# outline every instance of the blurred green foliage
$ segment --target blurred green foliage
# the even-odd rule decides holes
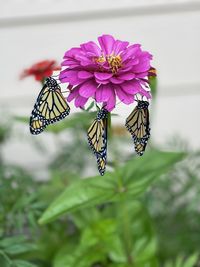
[[[0,125],[0,144],[4,143],[4,141],[8,138],[9,132],[9,128],[11,128],[7,125],[2,125],[4,124]]]
[[[0,267],[143,267],[198,267],[198,260],[200,241],[199,222],[200,218],[199,205],[200,197],[199,174],[200,168],[199,153],[184,153],[179,150],[167,152],[151,148],[141,157],[137,157],[120,148],[128,141],[124,136],[115,136],[114,131],[110,143],[111,157],[107,172],[103,177],[95,176],[82,179],[90,168],[96,170],[95,160],[88,148],[86,139],[82,141],[87,129],[95,115],[91,112],[83,112],[72,115],[58,124],[47,127],[46,135],[53,135],[62,145],[49,165],[50,179],[46,181],[39,180],[20,167],[7,165],[2,161],[0,165]],[[27,118],[15,116],[14,120],[18,123],[28,123]],[[70,142],[64,142],[62,135],[71,135]],[[127,157],[121,157],[124,153]]]

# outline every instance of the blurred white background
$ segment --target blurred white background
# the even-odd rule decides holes
[[[37,0],[33,1],[23,0],[7,0],[0,3],[0,25],[1,47],[0,51],[1,67],[1,80],[0,109],[3,117],[5,113],[25,115],[29,116],[35,100],[41,86],[30,77],[20,82],[19,75],[23,69],[38,61],[48,59],[55,59],[60,62],[65,51],[71,47],[90,40],[96,40],[97,36],[106,33],[113,34],[117,39],[127,40],[131,43],[141,43],[144,49],[149,51],[154,55],[153,66],[158,70],[158,96],[155,107],[155,115],[152,121],[152,138],[156,144],[163,146],[174,136],[187,140],[191,148],[200,148],[200,142],[199,134],[200,130],[199,118],[200,108],[200,1],[184,0],[103,0],[99,1],[89,0]],[[29,140],[35,138],[47,140],[42,136],[34,137],[30,136],[28,126],[21,130],[21,134],[7,144],[4,148],[4,156],[7,161],[16,162],[31,168],[40,167],[49,155],[39,155],[36,148],[34,152]],[[130,113],[132,108],[120,104],[117,109],[120,115],[118,122],[124,123],[126,116]]]

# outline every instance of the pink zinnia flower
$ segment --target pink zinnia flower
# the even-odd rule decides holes
[[[147,88],[148,82],[148,74],[151,67],[149,62],[152,58],[151,54],[145,51],[142,51],[140,44],[129,45],[129,42],[125,41],[116,40],[110,35],[103,35],[98,38],[99,46],[94,42],[90,41],[67,51],[64,56],[64,61],[62,62],[62,66],[67,66],[61,72],[59,78],[62,83],[69,83],[68,88],[70,89],[70,93],[67,99],[69,102],[75,99],[75,107],[83,107],[90,97],[94,99],[99,103],[103,103],[104,108],[111,112],[116,104],[116,96],[125,104],[129,105],[134,102],[134,95],[139,94],[145,96],[148,100],[151,96]]]

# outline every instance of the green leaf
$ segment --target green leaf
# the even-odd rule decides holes
[[[26,242],[26,238],[27,239],[25,236],[21,235],[17,236],[4,238],[0,240],[0,247],[2,248],[6,248],[12,246],[13,244]]]
[[[6,248],[5,247],[5,252],[10,255],[16,255],[24,253],[38,249],[37,248],[37,246],[33,244],[27,243],[23,243],[21,244],[14,244]]]
[[[90,207],[107,202],[118,201],[121,194],[125,194],[135,198],[145,191],[152,182],[171,168],[175,163],[183,158],[183,153],[175,153],[154,151],[146,153],[143,157],[134,158],[122,167],[117,169],[116,172],[111,173],[107,172],[103,177],[99,176],[81,180],[69,186],[50,206],[44,213],[38,222],[41,224],[47,223],[55,219],[62,214],[88,207]]]
[[[83,209],[79,211],[72,214],[73,221],[76,226],[77,227],[81,230],[84,230],[86,226],[87,225],[92,223],[95,222],[99,221],[101,219],[101,215],[98,209],[94,208],[91,208]]]
[[[86,244],[84,246],[80,245],[79,246],[75,245],[71,245],[68,243],[58,252],[54,260],[53,267],[87,267],[91,266],[96,262],[101,261],[103,258],[102,252],[99,248],[91,247]]]
[[[3,251],[0,251],[0,266],[3,267],[11,267],[11,263],[12,265],[11,261]]]
[[[166,267],[194,267],[196,263],[197,265],[198,259],[198,254],[196,253],[192,255],[186,259],[185,258],[183,255],[179,255],[176,259],[174,263],[171,261],[167,261],[165,265],[163,266]]]
[[[84,230],[82,235],[81,242],[83,246],[86,244],[88,245],[86,246],[92,246],[96,244],[97,243],[103,243],[105,247],[105,244],[109,244],[111,239],[113,238],[113,234],[115,234],[116,230],[116,224],[114,220],[110,219],[104,219],[92,224]]]
[[[113,241],[114,242],[110,243],[109,251],[108,252],[109,256],[112,261],[117,263],[121,263],[125,264],[126,261],[126,257],[124,249],[123,244],[121,241],[119,234],[118,232],[118,234],[116,233],[113,237]]]
[[[156,254],[157,248],[157,242],[155,237],[155,233],[152,224],[151,219],[147,211],[142,203],[138,201],[134,201],[127,198],[122,198],[120,205],[117,210],[118,235],[120,236],[120,242],[117,246],[111,247],[111,251],[110,255],[111,259],[115,262],[127,262],[127,258],[132,259],[136,266],[140,267],[145,266],[157,266]]]
[[[186,260],[185,260],[184,264],[180,267],[193,267],[198,261],[198,254],[197,253],[192,255]]]
[[[62,214],[71,211],[75,211],[86,207],[90,207],[95,205],[100,204],[113,199],[116,193],[113,189],[113,178],[111,173],[107,173],[104,177],[97,176],[92,178],[84,179],[78,181],[68,187],[50,206],[44,213],[40,219],[38,223],[43,224],[49,222],[55,219]]]
[[[122,263],[124,264],[118,263],[120,264],[116,263],[112,263],[107,266],[109,267],[131,267],[129,266],[131,265],[127,264]]]
[[[13,262],[14,266],[12,267],[38,267],[36,265],[26,261],[20,260],[14,260]]]
[[[184,153],[169,152],[153,151],[145,153],[142,157],[138,157],[130,161],[121,168],[117,169],[118,176],[121,178],[121,182],[122,186],[121,190],[126,191],[132,196],[136,196],[146,191],[148,187],[154,180],[167,172],[172,168],[174,164],[183,159],[185,155]]]
[[[5,238],[0,240],[0,248],[2,248],[7,254],[12,255],[16,255],[27,252],[36,250],[37,248],[37,246],[31,243],[29,243],[28,244],[26,236],[20,235],[18,236],[11,237]]]

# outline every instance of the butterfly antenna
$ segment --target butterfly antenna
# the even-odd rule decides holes
[[[135,94],[136,98],[137,103],[139,100],[137,94],[136,95]]]
[[[97,104],[96,102],[96,107],[99,112],[100,108]],[[104,106],[101,107],[104,108]]]

